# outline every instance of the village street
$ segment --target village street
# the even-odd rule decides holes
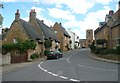
[[[77,49],[75,50],[74,50],[64,53],[63,58],[52,60],[47,60],[40,62],[41,61],[34,62],[34,63],[27,66],[18,70],[3,74],[2,80],[5,81],[77,81],[75,82],[84,81],[118,81],[118,64],[111,63],[99,61],[90,58],[86,55],[89,55],[90,53],[89,49]]]

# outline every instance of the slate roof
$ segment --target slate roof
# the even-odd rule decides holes
[[[37,34],[33,26],[29,23],[21,19],[19,19],[19,21],[28,35],[31,39],[35,40],[38,39],[42,40],[42,35]]]
[[[120,18],[118,19],[113,23],[112,28],[116,26],[120,25]]]
[[[102,27],[98,27],[94,32],[94,34],[96,34],[108,24],[106,22]]]
[[[66,31],[64,27],[62,27],[61,22],[59,25],[57,22],[54,24],[58,24],[58,25],[63,33],[64,33],[64,35],[70,38],[70,36],[67,31]]]
[[[40,27],[38,28],[41,28],[44,34],[46,40],[47,39],[51,39],[57,41],[55,42],[59,42],[59,40],[56,35],[54,31],[49,27],[43,23],[43,22],[36,18],[36,20]]]

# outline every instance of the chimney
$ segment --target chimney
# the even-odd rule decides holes
[[[36,14],[35,9],[32,9],[30,12],[30,20],[36,20]]]
[[[44,23],[44,20],[41,20],[42,23]]]
[[[62,25],[61,21],[59,24]]]
[[[111,11],[110,9],[109,14],[111,17],[114,13],[114,11],[112,10]]]
[[[20,18],[19,10],[17,8],[17,12],[15,14],[15,19],[17,22]]]

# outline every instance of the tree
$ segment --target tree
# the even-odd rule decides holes
[[[52,45],[52,44],[51,40],[45,40],[44,45],[46,49],[49,49]]]
[[[1,14],[0,15],[0,24],[1,26],[3,22],[3,18]]]

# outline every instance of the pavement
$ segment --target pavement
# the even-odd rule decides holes
[[[120,64],[120,61],[111,60],[103,58],[101,58],[96,55],[92,53],[91,52],[89,48],[88,47],[89,53],[89,55],[88,56],[93,59],[101,61],[113,63]]]
[[[20,63],[8,64],[1,66],[0,67],[0,75],[10,72],[23,68],[33,63],[38,61],[42,61],[46,59],[46,57],[41,58],[37,59],[36,59],[30,62],[24,62]]]
[[[0,75],[10,72],[23,68],[29,65],[30,64],[31,64],[37,61],[41,61],[46,59],[46,57],[42,57],[44,58],[40,58],[31,62],[17,63],[7,65],[1,66],[0,67]],[[93,54],[89,51],[89,55],[88,56],[93,59],[101,61],[104,61],[112,63],[118,63],[116,64],[120,63],[120,61],[118,61],[110,60],[98,57],[94,54]],[[87,49],[89,50],[91,49]]]

